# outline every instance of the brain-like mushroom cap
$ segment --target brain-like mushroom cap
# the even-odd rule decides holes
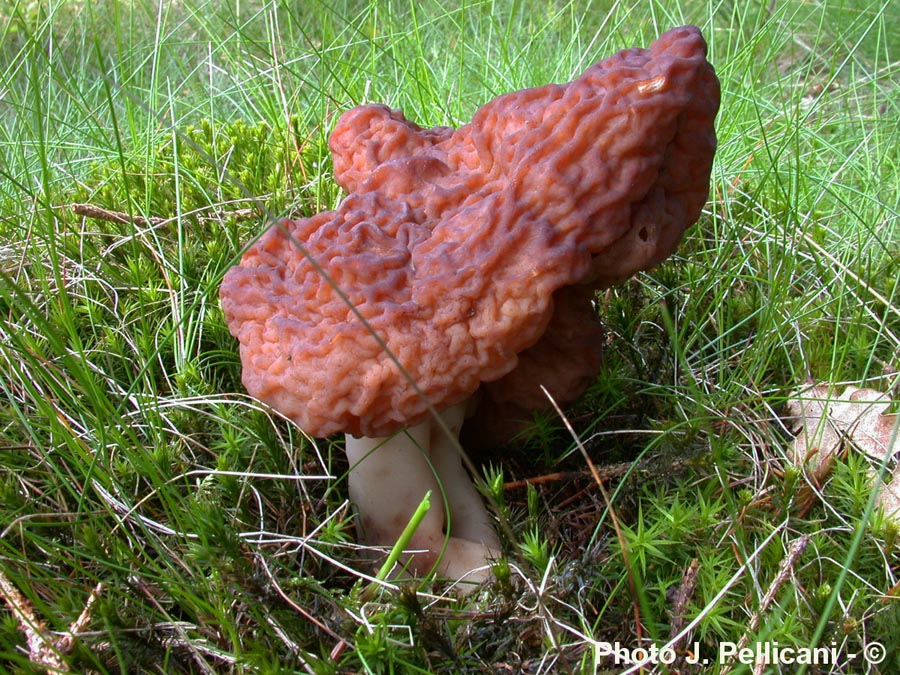
[[[342,115],[330,139],[337,181],[350,195],[335,209],[306,219],[281,221],[264,233],[222,281],[221,298],[230,330],[240,341],[244,383],[250,393],[294,419],[308,434],[323,436],[338,432],[380,438],[428,417],[424,396],[440,410],[468,398],[484,382],[496,381],[516,368],[519,353],[539,341],[554,313],[554,293],[570,285],[604,288],[668,257],[705,204],[716,141],[713,126],[719,103],[719,86],[699,31],[691,26],[666,32],[649,49],[627,49],[591,67],[572,83],[528,89],[498,97],[478,110],[470,124],[457,128],[423,129],[383,105],[363,105]]]

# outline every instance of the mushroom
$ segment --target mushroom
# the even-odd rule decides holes
[[[699,30],[690,26],[668,31],[647,49],[628,49],[594,65],[571,83],[546,85],[500,96],[478,109],[470,125],[424,129],[384,105],[363,105],[342,114],[329,140],[337,181],[348,194],[336,209],[298,220],[280,220],[263,234],[224,277],[220,295],[229,328],[239,340],[244,383],[249,393],[291,418],[312,437],[346,433],[350,497],[358,508],[363,539],[373,545],[392,546],[428,489],[439,495],[413,537],[408,563],[413,572],[484,580],[500,546],[489,516],[463,465],[456,440],[466,412],[480,398],[482,416],[500,409],[528,410],[546,404],[540,384],[561,400],[573,400],[597,373],[601,331],[592,321],[591,295],[669,257],[706,202],[715,144],[714,120],[719,106],[719,86]]]

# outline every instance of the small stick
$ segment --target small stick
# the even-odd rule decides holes
[[[92,204],[82,203],[75,203],[70,205],[74,213],[81,216],[98,220],[123,224],[134,224],[140,227],[158,226],[165,223],[168,219],[154,216],[149,218],[124,212],[107,209]],[[238,221],[247,220],[258,216],[260,212],[258,208],[248,207],[231,210],[215,211],[209,216],[197,216],[204,221],[212,221],[221,219],[232,218]],[[194,214],[202,210],[192,211],[189,215]],[[201,209],[205,211],[209,209]]]
[[[122,224],[133,224],[142,227],[159,225],[165,222],[165,218],[155,217],[146,218],[142,216],[129,214],[124,212],[108,210],[91,204],[76,203],[72,205],[72,210],[78,215],[89,218]]]
[[[669,639],[674,641],[681,632],[685,623],[685,614],[688,603],[692,597],[697,583],[700,566],[698,559],[694,558],[688,566],[683,575],[682,581],[673,596],[672,616]],[[686,640],[688,636],[684,635],[677,642],[673,642],[673,646],[677,647],[679,642]]]
[[[260,210],[252,207],[251,207],[223,211],[216,211],[210,216],[205,216],[201,217],[201,220],[208,221],[212,221],[229,218],[233,218],[237,221],[247,220],[256,217],[260,215]]]
[[[807,533],[792,542],[786,555],[782,561],[777,574],[762,599],[758,610],[751,616],[747,631],[743,634],[737,645],[738,652],[748,645],[751,633],[755,633],[758,629],[763,615],[768,609],[780,589],[792,574],[794,565],[809,543],[810,537]],[[727,675],[734,667],[730,664],[725,664],[720,671],[720,675]],[[754,673],[763,671],[767,663],[757,663],[754,668]]]
[[[601,468],[594,466],[594,470],[556,472],[504,483],[504,490],[513,490],[523,488],[529,485],[538,485],[560,481],[567,481],[590,477],[596,479],[596,475],[606,480],[624,475],[632,468],[633,463],[627,462]]]
[[[588,471],[574,472],[569,471],[567,472],[557,472],[508,482],[504,484],[504,490],[513,490],[523,488],[529,485],[538,485],[560,481],[582,478],[590,475]]]

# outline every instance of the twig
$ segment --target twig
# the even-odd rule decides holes
[[[573,471],[557,472],[508,482],[503,485],[505,491],[523,488],[529,485],[538,485],[560,481],[570,481],[590,477],[595,478],[599,475],[603,480],[624,476],[633,467],[633,463],[627,462],[610,466],[606,466],[601,469],[594,467],[594,471]]]
[[[123,224],[133,224],[139,227],[159,226],[171,219],[154,216],[146,217],[108,209],[91,204],[83,203],[75,203],[70,205],[74,213],[81,216],[98,220]],[[232,218],[238,221],[250,219],[258,216],[261,212],[256,208],[249,207],[230,210],[213,211],[212,215],[206,216],[196,216],[202,221],[221,220]],[[195,214],[209,209],[201,209],[186,215]]]
[[[73,212],[78,215],[89,218],[122,224],[134,224],[141,227],[160,225],[165,222],[165,218],[155,217],[148,218],[123,212],[110,210],[90,204],[76,203],[71,205]]]
[[[680,642],[687,640],[688,636],[684,635],[675,643],[675,638],[681,633],[685,623],[685,615],[688,603],[692,597],[698,580],[699,566],[698,558],[694,558],[688,566],[683,575],[681,583],[672,596],[671,624],[669,638],[677,649]]]
[[[339,642],[344,641],[341,637],[326,625],[292,600],[277,582],[265,559],[261,554],[257,554],[257,560],[265,573],[276,592],[290,607],[318,628]],[[294,645],[293,652],[299,655],[300,651],[298,646]]]
[[[691,633],[718,605],[762,552],[766,549],[771,541],[786,527],[787,521],[785,520],[774,529],[751,553],[739,568],[717,592],[714,596],[680,633],[673,638],[663,648],[672,647]],[[631,666],[620,675],[631,675],[649,665],[651,659],[647,658]]]
[[[786,555],[780,565],[778,573],[760,602],[760,606],[751,617],[746,631],[739,640],[736,651],[739,652],[749,644],[750,635],[758,630],[762,617],[774,600],[780,589],[792,574],[794,565],[796,561],[808,545],[810,537],[807,533],[792,542]],[[734,667],[730,664],[725,664],[720,671],[720,675],[727,675]],[[767,664],[759,661],[754,668],[754,673],[761,673]]]

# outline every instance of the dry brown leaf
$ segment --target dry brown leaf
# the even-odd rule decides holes
[[[791,428],[796,434],[791,451],[791,459],[794,464],[804,468],[816,484],[820,484],[829,473],[834,460],[846,449],[853,449],[863,453],[879,468],[884,461],[891,461],[900,450],[897,431],[898,415],[886,412],[892,401],[888,395],[874,390],[847,386],[840,396],[835,396],[835,389],[829,384],[818,384],[797,393],[787,404],[791,419]],[[893,469],[891,481],[880,485],[876,503],[889,516],[900,522],[900,463]],[[873,488],[878,479],[873,470],[872,474]]]
[[[830,463],[837,454],[850,447],[862,452],[879,463],[886,457],[891,458],[900,448],[892,434],[897,415],[886,413],[891,400],[889,396],[878,391],[847,386],[841,395],[836,397],[833,387],[827,384],[819,384],[798,392],[786,405],[792,417],[792,431],[797,433],[792,449],[792,460],[796,465],[814,469],[825,463]]]
[[[876,499],[876,506],[882,509],[885,515],[896,521],[900,521],[900,465],[893,470],[891,483],[882,483]],[[877,476],[873,476],[873,481],[877,481]]]

